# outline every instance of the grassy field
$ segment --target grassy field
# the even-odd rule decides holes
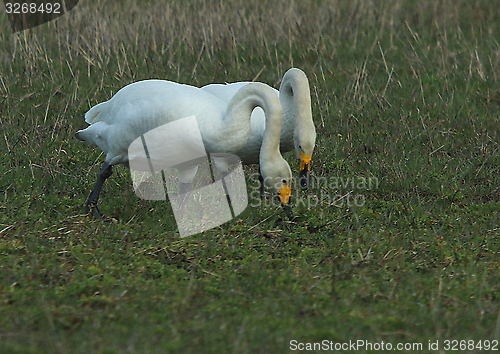
[[[446,350],[446,340],[492,341],[500,339],[500,132],[500,8],[495,0],[472,1],[458,0],[254,1],[91,1],[82,1],[73,11],[53,22],[11,36],[5,14],[0,14],[0,212],[0,353],[285,353],[297,348],[290,343],[367,341],[371,343],[422,343],[422,352],[491,352],[468,344],[457,351]],[[134,195],[128,170],[118,167],[103,189],[100,211],[116,220],[109,223],[83,216],[83,206],[104,158],[100,150],[76,140],[72,134],[86,126],[82,116],[93,105],[108,99],[121,87],[140,79],[159,78],[195,85],[256,79],[276,87],[289,67],[300,67],[310,78],[314,118],[319,133],[313,163],[314,186],[307,192],[294,190],[296,219],[288,220],[277,206],[249,207],[231,223],[181,240],[168,202],[143,201]],[[292,153],[286,156],[297,175],[298,164]],[[255,189],[256,180],[248,179],[249,189]],[[360,346],[358,353],[371,352]],[[249,177],[257,169],[247,168]]]

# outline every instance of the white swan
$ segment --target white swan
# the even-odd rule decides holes
[[[250,116],[255,107],[261,107],[266,114],[265,131],[262,144],[259,163],[266,185],[278,193],[286,212],[290,214],[291,178],[291,169],[279,152],[279,138],[282,117],[281,106],[273,91],[264,84],[254,83],[239,90],[227,104],[215,96],[196,87],[163,80],[144,80],[126,86],[120,90],[109,100],[92,107],[85,115],[85,121],[91,125],[75,134],[77,138],[96,145],[106,153],[106,159],[95,185],[86,203],[85,211],[100,215],[97,203],[103,183],[112,173],[112,166],[118,163],[128,165],[128,148],[135,139],[155,128],[181,118],[194,115],[197,119],[198,124],[207,153],[235,153],[243,148],[250,133]]]
[[[279,91],[273,89],[275,93],[279,95],[283,111],[283,119],[281,135],[281,152],[287,152],[295,148],[297,157],[300,161],[300,175],[299,184],[302,189],[307,189],[309,182],[309,174],[312,158],[312,154],[315,146],[316,132],[312,117],[310,90],[307,77],[302,70],[295,68],[290,68],[283,77]],[[251,131],[250,136],[244,148],[236,153],[244,163],[258,163],[260,147],[263,140],[265,129],[265,119],[264,112],[260,109],[255,109],[251,117]],[[201,89],[214,95],[229,103],[238,90],[250,82],[238,82],[227,84],[210,84],[203,87]]]

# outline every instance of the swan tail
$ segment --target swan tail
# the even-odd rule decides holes
[[[86,128],[75,133],[75,137],[79,140],[84,141],[97,146],[107,153],[108,148],[105,137],[107,133],[108,124],[102,122],[98,122],[95,124],[93,124]]]
[[[100,120],[98,117],[107,102],[103,102],[94,106],[88,111],[85,114],[85,120],[88,124],[92,124]]]

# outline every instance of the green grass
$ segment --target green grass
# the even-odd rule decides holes
[[[290,351],[290,341],[307,342],[365,340],[375,343],[417,343],[440,342],[440,352],[444,353],[444,340],[500,340],[500,155],[499,151],[500,73],[500,8],[496,1],[434,0],[406,1],[240,1],[211,2],[206,0],[129,2],[82,1],[73,11],[55,21],[15,35],[9,34],[6,16],[0,14],[0,147],[0,342],[0,353],[116,353],[129,352],[278,353]],[[84,127],[83,115],[92,105],[110,98],[122,86],[141,79],[160,78],[196,85],[256,79],[277,87],[284,72],[295,65],[309,74],[318,139],[312,166],[315,178],[331,181],[337,178],[379,181],[371,186],[320,184],[306,192],[294,190],[296,219],[289,221],[278,207],[249,208],[234,220],[204,233],[180,240],[169,203],[144,201],[134,195],[128,170],[118,167],[103,189],[100,209],[115,221],[108,223],[82,215],[83,206],[104,158],[100,151],[73,138],[74,132]],[[357,204],[331,198],[336,195],[358,197]],[[286,155],[296,174],[298,165],[293,155]]]

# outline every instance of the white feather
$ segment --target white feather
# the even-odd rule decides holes
[[[279,90],[273,89],[274,93],[279,96],[283,111],[283,119],[280,142],[282,152],[287,152],[295,148],[298,158],[301,151],[308,155],[312,155],[315,145],[316,133],[312,118],[311,104],[309,83],[306,75],[302,70],[295,68],[291,68],[285,73]],[[264,137],[266,119],[262,109],[256,108],[251,116],[250,135],[246,145],[237,153],[244,163],[258,163],[260,148]],[[201,89],[218,97],[228,104],[237,91],[250,82],[237,82],[226,84],[210,84],[203,87]]]

